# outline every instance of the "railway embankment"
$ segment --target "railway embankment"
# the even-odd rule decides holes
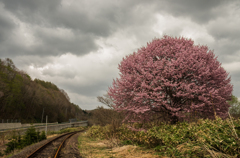
[[[25,129],[12,130],[6,131],[1,131],[0,134],[1,138],[0,143],[0,157],[3,156],[7,157],[10,153],[10,155],[14,155],[20,151],[25,150],[25,148],[29,148],[26,146],[31,146],[32,143],[28,144],[30,140],[34,139],[34,143],[41,144],[46,141],[42,139],[42,138],[44,134],[45,140],[46,138],[45,131],[46,127],[37,127],[31,126],[30,128],[28,127],[25,132]],[[67,123],[55,125],[51,125],[47,126],[47,136],[48,140],[50,140],[54,137],[67,132],[80,131],[78,130],[86,129],[87,124],[88,126],[88,121],[80,121],[82,122]],[[30,152],[34,152],[32,150],[26,151]],[[27,155],[30,153],[26,154],[26,153],[22,155]],[[42,141],[41,142],[37,143],[38,141]],[[34,150],[36,149],[35,147]]]

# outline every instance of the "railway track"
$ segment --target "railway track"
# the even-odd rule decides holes
[[[62,146],[64,145],[65,141],[75,134],[81,132],[85,131],[83,130],[79,131],[73,132],[63,134],[46,143],[40,147],[32,153],[25,158],[29,158],[58,158],[61,151]]]

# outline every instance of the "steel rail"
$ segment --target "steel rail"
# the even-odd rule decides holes
[[[79,131],[71,132],[63,134],[55,138],[48,142],[47,142],[33,152],[25,158],[35,158],[33,157],[37,155],[36,154],[40,152],[45,148],[47,147],[45,146],[47,146],[54,141],[64,136],[69,135],[68,137],[63,140],[58,149],[57,152],[60,152],[62,145],[66,139],[75,134],[79,132],[81,132],[85,130],[81,130]],[[58,153],[54,154],[57,155],[57,154]]]
[[[73,133],[66,137],[62,142],[58,148],[58,149],[54,157],[55,158],[57,158],[59,155],[61,149],[66,140],[72,136],[73,135],[79,132],[74,132],[76,133]]]

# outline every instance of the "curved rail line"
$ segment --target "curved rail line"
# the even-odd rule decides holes
[[[55,155],[54,158],[57,158],[65,141],[69,138],[75,134],[79,132],[82,132],[86,130],[80,130],[82,131],[78,131],[66,133],[59,136],[46,143],[37,149],[32,153],[25,158],[34,158],[39,152],[40,154],[42,150],[46,148],[53,142],[59,139],[60,138],[65,137],[63,136],[67,136],[60,144],[58,147],[58,148],[55,154],[53,155]]]

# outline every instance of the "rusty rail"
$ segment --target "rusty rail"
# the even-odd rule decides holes
[[[77,133],[77,132],[71,134],[63,140],[58,149],[54,157],[55,158],[57,158],[62,147],[66,140],[72,136],[73,135]]]
[[[79,132],[85,131],[83,130],[80,131],[78,131],[66,133],[59,136],[46,143],[37,149],[32,153],[25,158],[35,158],[33,157],[37,155],[36,154],[40,152],[45,148],[51,143],[56,140],[67,135],[70,135],[64,139],[59,146],[57,152],[55,154],[54,158],[57,158],[62,147],[65,141],[73,135]]]

